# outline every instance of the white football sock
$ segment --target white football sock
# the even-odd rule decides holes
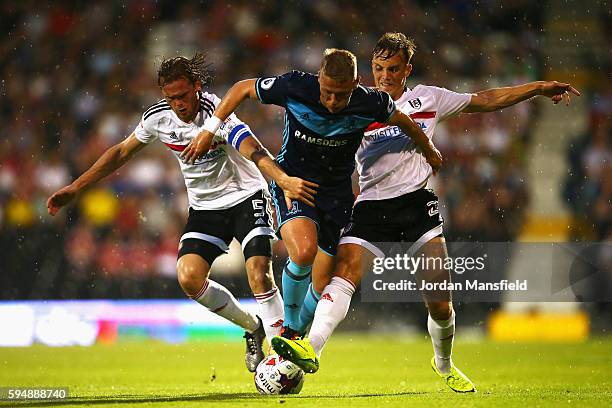
[[[284,314],[284,308],[283,301],[278,288],[274,287],[273,289],[264,293],[254,295],[259,306],[259,315],[262,320],[268,341],[270,341],[272,337],[280,335],[281,328],[283,324]]]
[[[257,318],[242,307],[228,289],[216,282],[209,279],[204,284],[202,288],[197,295],[192,298],[212,312],[234,323],[243,328],[247,331],[253,333],[259,326],[259,322]]]
[[[455,330],[455,313],[453,309],[449,320],[434,320],[429,314],[427,324],[429,333],[432,341],[436,365],[439,371],[444,374],[449,374],[452,365],[452,361],[451,357]]]
[[[333,277],[331,281],[325,288],[318,303],[312,325],[309,334],[310,343],[319,357],[323,348],[340,322],[345,318],[348,312],[352,296],[355,292],[355,288],[352,283],[345,279],[338,277]]]

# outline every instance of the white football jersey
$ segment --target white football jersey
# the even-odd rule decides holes
[[[199,93],[200,103],[200,110],[191,123],[185,123],[173,112],[168,103],[163,100],[152,106],[143,114],[141,122],[134,132],[137,139],[144,143],[150,143],[157,139],[164,143],[177,159],[184,177],[188,195],[189,206],[197,210],[218,210],[230,208],[241,202],[259,190],[267,190],[266,182],[254,163],[242,156],[233,146],[238,141],[252,134],[248,126],[242,122],[233,114],[224,122],[215,136],[209,151],[192,165],[184,163],[179,156],[193,138],[201,132],[205,120],[212,115],[220,100],[215,94]]]
[[[359,177],[360,193],[356,201],[389,199],[415,191],[425,186],[432,171],[424,156],[416,151],[416,145],[412,139],[403,133],[399,127],[380,123],[373,123],[366,131],[356,154]],[[470,103],[472,94],[454,92],[438,87],[419,85],[413,89],[409,89],[395,102],[397,109],[410,116],[421,128],[431,141],[437,123],[462,111]]]

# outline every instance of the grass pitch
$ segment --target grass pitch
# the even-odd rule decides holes
[[[456,341],[454,361],[476,384],[479,393],[466,395],[455,394],[435,376],[429,365],[432,349],[428,339],[415,340],[357,335],[343,335],[334,337],[323,353],[320,372],[307,376],[303,391],[297,396],[260,396],[254,387],[253,375],[244,368],[242,342],[195,342],[173,345],[151,342],[125,342],[110,346],[51,348],[42,346],[14,349],[0,348],[0,386],[69,386],[70,397],[69,401],[30,401],[26,403],[0,402],[0,406],[93,406],[110,407],[239,406],[330,407],[364,407],[437,406],[466,407],[519,406],[523,407],[612,406],[612,338],[597,338],[582,344],[518,344]]]

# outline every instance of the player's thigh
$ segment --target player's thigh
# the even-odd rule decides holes
[[[355,243],[342,243],[342,241],[338,247],[338,251],[336,257],[336,263],[333,275],[348,280],[356,286],[360,284],[364,274],[370,272],[373,261],[376,255],[365,247]]]
[[[347,244],[355,244],[360,246],[367,250],[364,254],[372,253],[377,257],[383,257],[386,246],[379,243],[398,242],[401,240],[401,230],[395,221],[398,213],[396,200],[374,200],[372,201],[362,201],[355,204],[351,216],[350,221],[343,230],[340,240],[340,245]]]
[[[433,289],[426,289],[422,291],[423,298],[434,318],[440,318],[449,314],[451,298],[451,293],[447,290],[439,289],[442,283],[450,281],[450,272],[445,268],[447,253],[443,232],[443,219],[439,213],[438,206],[438,198],[432,190],[423,188],[386,201],[390,215],[390,220],[400,232],[400,241],[411,243],[406,253],[411,256],[423,259],[415,276],[417,286],[421,288],[424,283],[428,283],[427,287]]]
[[[270,185],[270,192],[275,209],[277,218],[278,231],[287,249],[288,254],[292,261],[301,266],[312,265],[317,253],[318,227],[318,209],[294,200],[290,209],[287,206],[283,190],[273,182]]]
[[[208,278],[210,267],[217,257],[229,251],[229,243],[232,239],[231,233],[228,229],[227,219],[230,214],[225,210],[198,210],[190,209],[188,219],[179,243],[179,251],[177,263],[177,271],[179,282],[184,290],[200,285]]]
[[[219,254],[229,252],[229,245],[233,238],[233,214],[231,209],[219,210],[195,210],[190,207],[189,212],[188,219],[179,242],[179,256],[189,253],[195,253],[201,255],[210,265]]]
[[[254,293],[262,293],[270,290],[275,286],[271,268],[272,246],[272,241],[275,237],[273,228],[268,194],[263,191],[258,191],[235,207],[231,213],[234,220],[234,237],[240,242],[244,257],[249,284]]]
[[[252,256],[271,256],[271,247],[268,241],[254,240],[255,237],[265,236],[274,240],[275,236],[272,221],[269,198],[268,193],[261,190],[255,193],[231,209],[231,217],[233,221],[233,226],[231,229],[232,234],[241,244],[243,252],[245,256],[245,260]]]
[[[287,249],[288,254],[292,261],[301,266],[312,265],[316,257],[318,250],[317,242],[318,238],[317,224],[311,219],[306,217],[291,218],[281,226],[280,231],[283,241]]]
[[[318,293],[322,293],[323,290],[331,280],[335,266],[335,257],[322,250],[319,248],[313,265],[312,274],[312,282],[314,290]]]
[[[393,221],[397,226],[401,232],[400,237],[403,242],[411,243],[409,250],[410,255],[421,253],[426,249],[433,256],[442,251],[446,250],[443,237],[443,225],[444,221],[438,209],[438,198],[434,192],[430,189],[422,188],[422,189],[406,194],[390,201],[395,203],[395,212],[397,215],[393,217]]]
[[[320,205],[317,209],[317,214],[319,227],[318,246],[320,251],[322,250],[330,256],[335,256],[343,228],[348,224],[350,220],[353,202],[353,196],[351,195],[348,197],[342,196],[340,197],[328,196],[324,198],[318,197]]]

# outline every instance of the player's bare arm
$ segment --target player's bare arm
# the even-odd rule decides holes
[[[112,173],[129,161],[137,152],[147,145],[138,140],[133,133],[128,138],[110,148],[87,170],[79,177],[69,185],[59,190],[50,196],[47,202],[48,213],[53,216],[64,206],[68,204],[84,189]]]
[[[314,199],[316,192],[317,184],[297,177],[288,176],[284,170],[275,162],[273,157],[265,147],[253,136],[248,136],[240,145],[240,153],[255,163],[261,172],[271,178],[283,189],[288,209],[292,208],[291,200],[298,200],[313,207],[315,206]]]
[[[555,81],[538,81],[516,86],[495,88],[478,92],[473,95],[470,104],[462,111],[467,113],[478,112],[489,112],[505,108],[536,96],[542,96],[549,97],[555,105],[564,100],[568,106],[570,102],[570,94],[581,96],[580,92],[569,84]]]
[[[221,123],[231,115],[246,98],[250,98],[257,99],[255,84],[257,79],[246,79],[238,82],[234,84],[222,99],[212,117],[207,120],[204,126],[204,130],[195,138],[190,143],[181,154],[182,161],[193,164],[199,158],[209,150],[216,130],[220,127]]]
[[[404,133],[412,138],[421,150],[427,161],[432,167],[434,174],[441,168],[443,161],[441,154],[431,141],[418,125],[408,116],[397,109],[394,114],[389,119],[387,123],[391,125],[398,126]]]

